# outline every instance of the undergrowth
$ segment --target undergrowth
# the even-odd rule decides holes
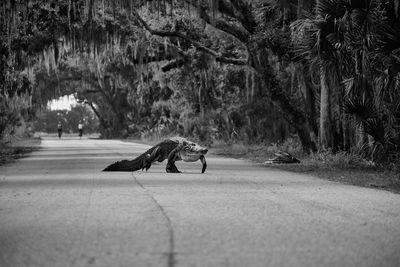
[[[251,145],[243,143],[234,143],[230,144],[222,143],[215,143],[212,150],[216,154],[231,157],[248,159],[262,164],[268,159],[272,158],[275,152],[280,151],[287,151],[302,162],[299,164],[264,164],[268,168],[277,168],[283,170],[300,173],[305,173],[316,176],[320,178],[343,183],[367,187],[381,188],[395,192],[400,192],[400,162],[393,162],[375,163],[365,159],[355,151],[351,152],[341,151],[337,152],[327,151],[304,154],[299,143],[296,140],[290,139],[282,144],[277,143],[271,144],[259,144]]]
[[[11,162],[16,159],[20,158],[33,151],[37,150],[39,147],[41,142],[40,138],[26,137],[17,136],[13,136],[5,140],[0,141],[0,165]]]

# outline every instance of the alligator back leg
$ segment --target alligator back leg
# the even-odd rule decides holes
[[[169,173],[181,173],[177,168],[175,164],[175,162],[178,158],[177,152],[181,149],[179,146],[178,147],[171,151],[168,157],[168,161],[166,167],[166,172]]]
[[[152,152],[151,154],[147,154],[142,166],[143,166],[142,170],[145,169],[146,169],[147,172],[149,168],[150,168],[152,163],[160,158],[161,155],[160,146],[157,146]]]
[[[202,173],[204,173],[206,169],[207,165],[204,155],[202,155],[201,154],[200,159],[203,165],[202,169]]]

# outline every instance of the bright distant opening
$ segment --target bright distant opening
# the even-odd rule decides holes
[[[61,97],[58,99],[53,100],[48,102],[48,107],[52,110],[71,110],[71,106],[75,106],[76,105],[76,101],[73,94],[70,95]]]

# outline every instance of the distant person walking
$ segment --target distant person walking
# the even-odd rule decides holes
[[[80,122],[78,125],[79,136],[81,139],[83,132],[83,124]]]
[[[59,122],[57,126],[58,135],[59,139],[61,139],[62,133],[62,124]]]

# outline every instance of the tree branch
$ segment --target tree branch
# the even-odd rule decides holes
[[[199,15],[201,19],[202,19],[209,24],[220,30],[233,36],[246,45],[248,43],[250,34],[243,26],[241,21],[239,21],[236,17],[232,17],[231,15],[233,11],[227,13],[229,14],[223,18],[219,17],[213,18],[213,21],[207,12],[204,5],[199,7],[198,2],[191,0],[184,0],[188,5],[192,5],[194,9],[198,10]],[[227,15],[225,10],[223,8],[218,11]]]
[[[176,37],[184,40],[189,42],[195,47],[199,50],[209,54],[215,57],[216,61],[224,63],[226,63],[238,65],[247,65],[247,60],[241,59],[224,57],[219,53],[209,48],[204,46],[200,43],[186,36],[179,32],[175,31],[171,31],[155,30],[150,27],[140,16],[136,11],[132,11],[135,17],[142,26],[149,32],[153,35],[156,35],[162,37]]]
[[[178,68],[182,66],[186,63],[186,60],[182,59],[178,59],[174,60],[170,62],[162,67],[161,66],[161,70],[164,72],[167,72],[175,68]]]
[[[94,105],[91,101],[87,101],[87,99],[85,103],[84,101],[84,103],[89,105],[99,120],[101,124],[105,127],[109,126],[108,125],[107,121],[103,118],[97,110]]]
[[[254,18],[251,13],[251,4],[249,4],[242,0],[219,0],[218,7],[218,11],[222,13],[234,18],[238,20],[247,31],[251,34],[255,31],[257,24],[254,20]]]

